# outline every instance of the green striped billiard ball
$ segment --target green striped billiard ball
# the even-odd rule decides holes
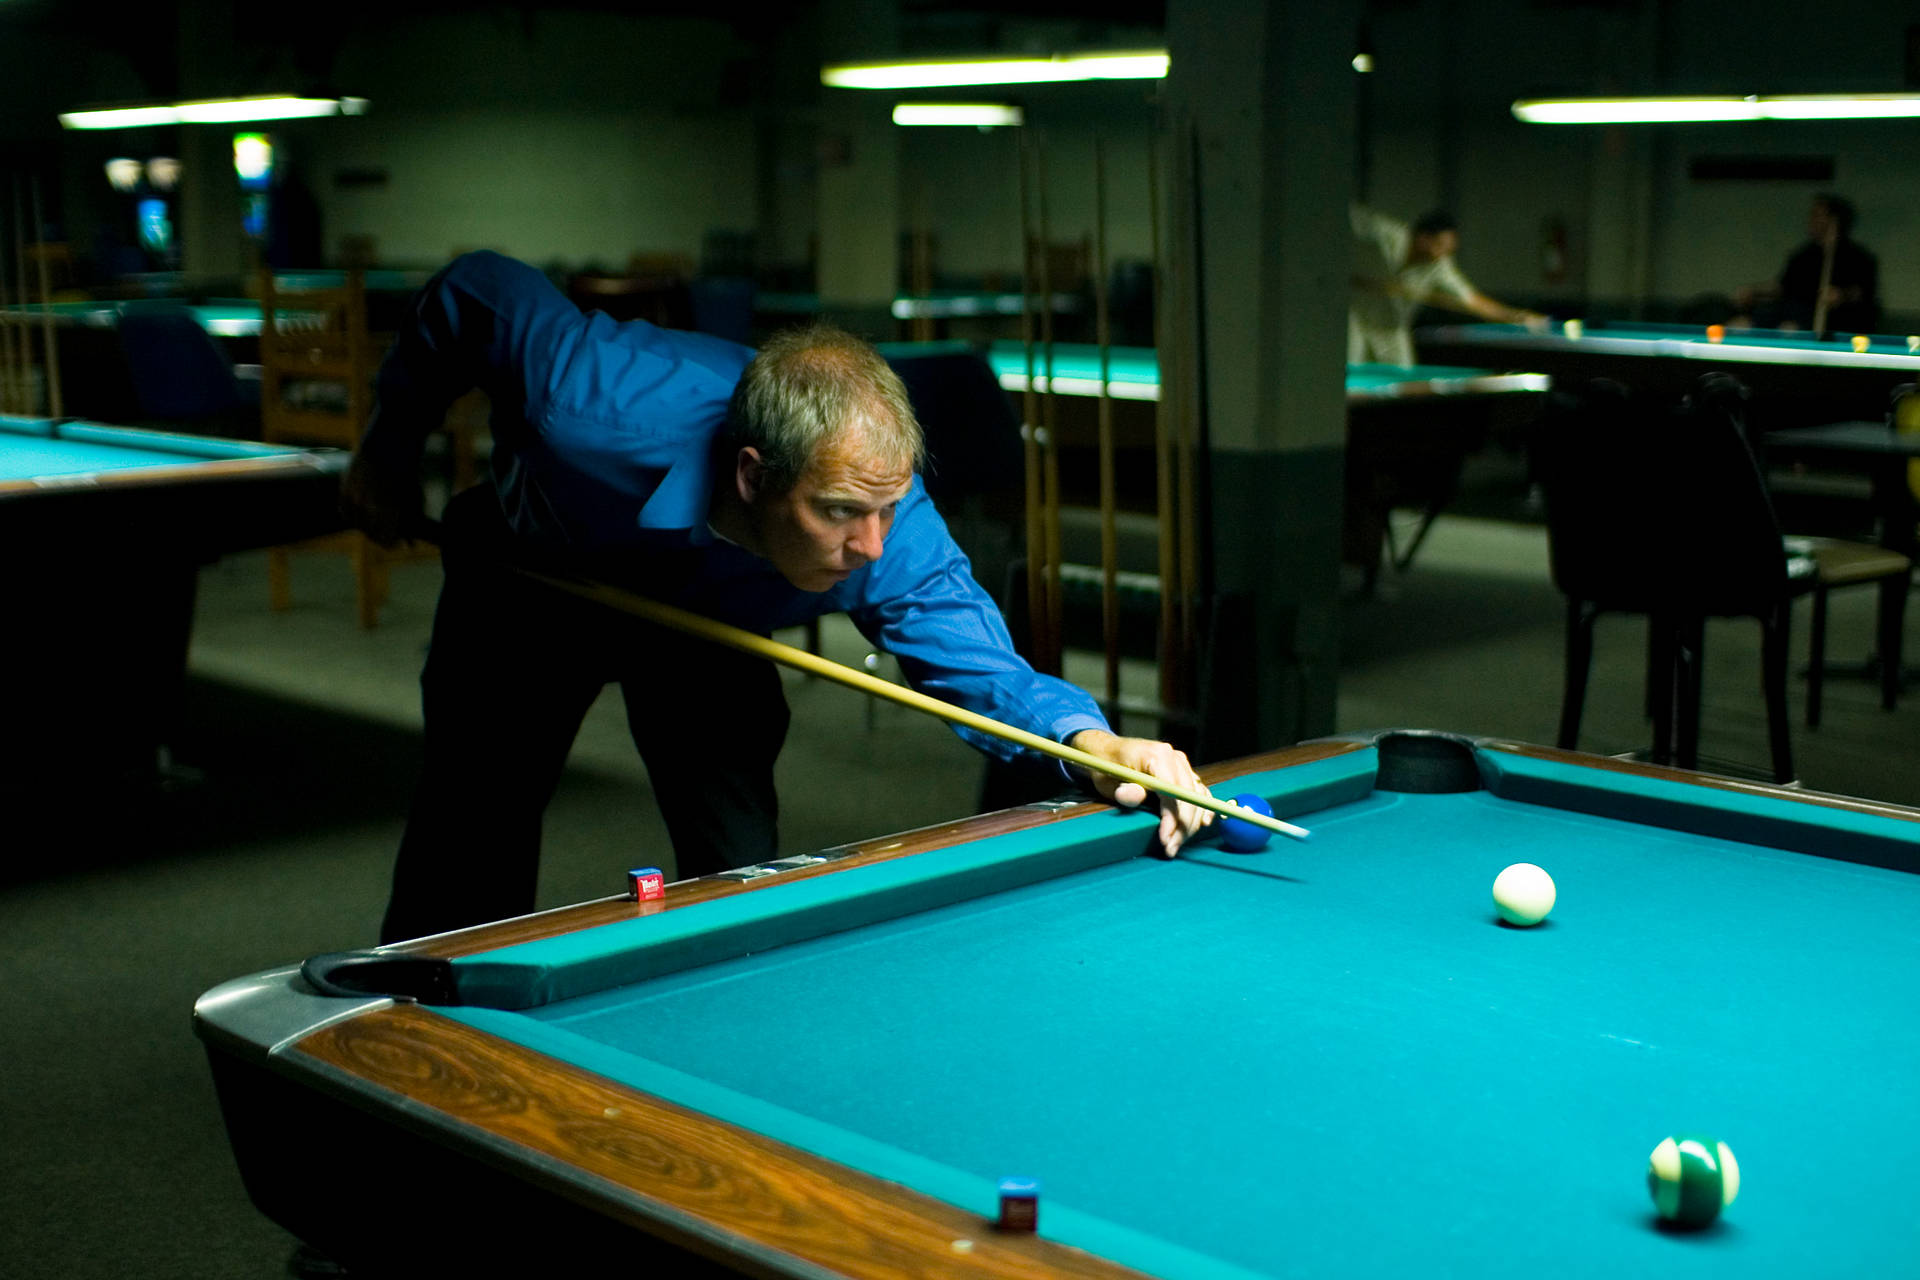
[[[1740,1177],[1738,1165],[1728,1145],[1715,1139],[1696,1135],[1681,1135],[1663,1140],[1651,1154],[1646,1178],[1659,1218],[1682,1226],[1701,1227],[1711,1223],[1738,1195]]]

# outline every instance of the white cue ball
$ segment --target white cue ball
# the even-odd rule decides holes
[[[1515,925],[1532,926],[1545,919],[1556,903],[1555,883],[1541,867],[1530,863],[1519,863],[1506,867],[1494,881],[1492,895],[1497,910],[1502,919]]]

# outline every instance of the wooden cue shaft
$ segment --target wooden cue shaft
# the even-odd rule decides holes
[[[1046,602],[1044,575],[1044,536],[1042,502],[1042,476],[1039,446],[1040,420],[1037,389],[1034,338],[1033,241],[1028,174],[1030,155],[1024,136],[1018,141],[1020,219],[1023,262],[1021,276],[1022,298],[1021,337],[1024,359],[1025,380],[1022,393],[1022,439],[1025,482],[1028,650],[1038,662],[1045,654]]]
[[[1043,447],[1043,526],[1045,561],[1043,568],[1048,621],[1045,672],[1059,676],[1064,668],[1064,616],[1060,568],[1061,553],[1058,394],[1055,386],[1054,297],[1051,276],[1051,248],[1046,154],[1043,140],[1036,142],[1035,177],[1038,195],[1038,214],[1041,245],[1039,266],[1043,363],[1046,381],[1043,405],[1045,436]]]
[[[1189,121],[1183,130],[1184,158],[1188,192],[1184,219],[1187,244],[1183,292],[1188,301],[1175,332],[1181,371],[1181,403],[1176,454],[1182,595],[1182,670],[1190,677],[1199,646],[1197,614],[1201,589],[1197,505],[1197,439],[1201,429],[1200,400],[1204,370],[1192,338],[1195,325],[1201,324],[1205,302],[1198,248],[1201,233],[1199,225],[1199,145],[1196,126]],[[1194,323],[1185,323],[1189,309]]]
[[[25,316],[28,293],[23,207],[19,180],[16,176],[10,184],[16,282],[21,311],[9,329],[17,347],[18,363],[17,378],[19,409],[22,414],[34,414],[38,407],[33,396],[31,336]]]
[[[931,341],[935,333],[935,321],[930,309],[932,291],[931,224],[930,207],[925,180],[916,184],[914,219],[915,224],[912,239],[912,291],[920,300],[918,311],[910,323],[910,332],[916,341]]]
[[[16,174],[11,184],[11,192],[14,236],[16,310],[12,331],[16,348],[17,370],[17,389],[21,413],[31,415],[38,414],[40,407],[34,393],[32,373],[33,363],[31,327],[28,320],[30,287],[27,275],[25,244],[25,217],[20,180]]]
[[[1816,335],[1825,333],[1828,308],[1828,297],[1837,248],[1838,236],[1837,232],[1824,244],[1822,265],[1812,320],[1812,330]]]
[[[12,331],[13,319],[9,304],[10,293],[4,251],[0,251],[0,412],[24,412],[24,406],[20,403],[15,364],[14,340]]]
[[[26,412],[20,390],[21,377],[16,366],[13,329],[14,318],[11,312],[10,302],[11,292],[8,285],[8,273],[4,249],[0,247],[0,412]],[[4,226],[4,211],[0,211],[0,226]]]
[[[1117,586],[1118,563],[1113,418],[1109,381],[1111,337],[1108,310],[1106,220],[1106,176],[1104,138],[1094,138],[1095,193],[1095,231],[1094,298],[1099,371],[1098,424],[1102,632],[1105,663],[1105,689],[1108,705],[1117,724],[1120,694],[1119,617]]]
[[[1154,431],[1158,568],[1160,592],[1159,673],[1160,701],[1163,709],[1185,705],[1180,688],[1177,648],[1177,601],[1180,591],[1174,535],[1172,456],[1169,434],[1165,367],[1161,366],[1161,393],[1154,402]],[[1163,302],[1157,136],[1150,131],[1147,141],[1147,174],[1149,205],[1152,313],[1155,323],[1156,351],[1164,351],[1168,345],[1161,338],[1167,331]]]
[[[31,181],[31,205],[35,226],[35,243],[37,252],[46,383],[50,417],[59,418],[63,416],[63,399],[59,369],[57,342],[53,321],[52,300],[39,179],[36,175]]]
[[[749,653],[1031,749],[1118,780],[1135,783],[1152,792],[1299,839],[1308,838],[1308,830],[1204,793],[1193,791],[993,719],[847,667],[820,656],[609,585],[557,576],[517,565],[520,573],[556,588],[667,627]]]

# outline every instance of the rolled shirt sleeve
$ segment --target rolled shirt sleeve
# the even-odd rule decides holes
[[[1077,685],[1036,672],[1015,650],[998,607],[974,579],[964,553],[956,546],[918,478],[902,503],[882,557],[863,571],[856,597],[847,610],[862,633],[896,657],[911,686],[927,694],[1062,744],[1082,730],[1110,727],[1094,699]],[[955,732],[978,749],[1005,761],[1030,750],[958,725]]]

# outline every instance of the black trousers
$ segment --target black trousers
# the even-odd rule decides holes
[[[776,668],[766,661],[666,630],[533,581],[509,566],[516,550],[491,490],[483,487],[458,496],[446,511],[445,578],[422,679],[425,761],[396,865],[381,941],[395,941],[522,914],[534,909],[543,817],[587,709],[610,681],[622,687],[631,734],[647,769],[666,823],[679,877],[700,875],[777,856],[777,810],[772,771],[790,720]],[[676,574],[697,572],[698,553],[665,553],[647,565],[649,580],[670,585]],[[618,892],[627,867],[649,861],[643,851],[608,850],[607,891]],[[595,577],[592,565],[559,566]]]

